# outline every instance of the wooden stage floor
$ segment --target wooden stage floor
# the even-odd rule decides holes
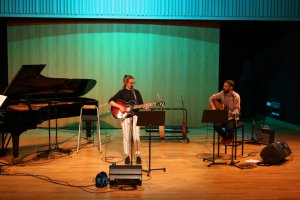
[[[203,157],[210,157],[212,150],[212,130],[207,128],[191,129],[188,134],[190,142],[170,140],[152,142],[152,168],[166,167],[166,172],[160,171],[151,171],[150,177],[143,173],[141,186],[134,190],[128,187],[113,188],[107,187],[98,189],[94,185],[94,179],[97,173],[104,171],[108,173],[110,162],[121,162],[116,164],[123,164],[122,157],[122,134],[120,129],[106,130],[101,130],[102,144],[102,155],[98,152],[96,146],[90,145],[84,146],[77,155],[76,150],[77,134],[76,130],[59,129],[59,139],[59,147],[75,150],[69,155],[58,153],[52,153],[49,158],[37,158],[37,151],[47,149],[48,136],[47,129],[39,129],[28,131],[21,135],[20,157],[17,165],[6,165],[12,163],[11,151],[4,157],[0,158],[2,174],[12,174],[0,176],[0,199],[121,199],[255,199],[300,199],[300,132],[299,127],[288,126],[275,123],[271,125],[275,129],[277,139],[284,139],[293,151],[292,156],[288,157],[286,162],[279,165],[268,166],[246,165],[248,169],[241,169],[228,165],[216,165],[208,167],[209,161],[203,162]],[[249,159],[260,159],[259,154],[266,145],[245,144],[245,153],[242,157],[239,147],[238,152],[240,164],[246,164]],[[143,169],[148,169],[148,141],[143,140],[141,144],[142,148]],[[226,155],[222,152],[220,161],[230,162],[230,154]],[[251,127],[247,123],[246,136],[251,137]],[[52,130],[52,142],[54,142],[54,130]],[[90,186],[80,188],[74,186]],[[140,134],[145,135],[144,129]]]

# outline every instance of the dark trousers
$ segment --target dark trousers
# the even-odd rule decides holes
[[[232,119],[233,120],[228,120],[227,122],[223,123],[215,123],[214,127],[217,132],[218,132],[221,137],[226,138],[232,138],[234,134],[234,130],[236,126],[236,120]],[[225,128],[225,130],[222,129]]]

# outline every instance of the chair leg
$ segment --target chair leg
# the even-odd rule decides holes
[[[77,154],[79,151],[80,147],[80,143],[82,131],[82,121],[80,116],[79,129],[78,133],[77,148]]]
[[[100,153],[102,152],[101,141],[101,135],[99,121],[97,125],[97,131],[98,135],[97,139],[98,137],[98,149]]]
[[[99,113],[99,109],[97,107],[97,126],[98,138],[97,136],[98,140],[98,149],[100,153],[102,153],[101,138],[100,121]]]
[[[244,125],[242,128],[242,155],[243,157],[244,149]]]
[[[219,156],[220,153],[220,135],[218,133],[218,147],[217,152],[218,158],[220,155]]]

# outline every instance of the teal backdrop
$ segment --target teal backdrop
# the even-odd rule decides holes
[[[181,107],[180,97],[181,95],[188,110],[188,127],[201,126],[202,110],[208,108],[208,98],[212,93],[217,92],[219,72],[219,29],[218,24],[213,22],[199,23],[191,25],[187,24],[138,23],[106,22],[84,22],[80,21],[72,22],[54,22],[14,21],[8,23],[8,54],[9,76],[10,82],[22,64],[48,64],[42,73],[46,77],[67,78],[88,78],[97,80],[97,85],[85,96],[99,100],[102,122],[108,127],[120,127],[118,122],[108,113],[110,108],[106,101],[121,88],[124,74],[132,74],[136,80],[136,88],[140,90],[145,102],[159,101],[159,97],[166,102],[166,107]],[[166,125],[175,125],[181,123],[182,113],[177,111],[168,111]],[[70,120],[60,120],[62,124],[76,123],[77,118]]]

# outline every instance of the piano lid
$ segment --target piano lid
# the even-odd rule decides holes
[[[22,66],[4,92],[4,94],[10,98],[28,98],[32,99],[43,98],[50,98],[73,97],[77,97],[82,96],[89,92],[96,84],[96,80],[90,79],[78,79],[56,78],[52,78],[46,77],[40,74],[43,69],[45,68],[46,64],[41,64],[39,65],[22,65]]]

